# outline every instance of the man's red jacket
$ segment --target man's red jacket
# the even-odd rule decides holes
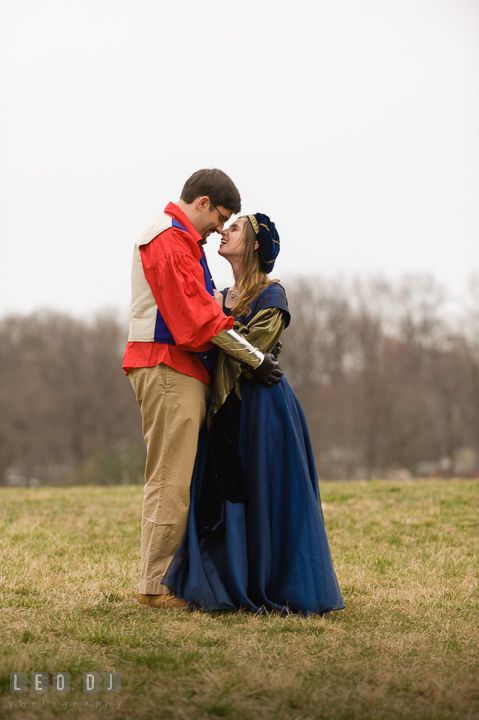
[[[170,227],[146,244],[140,245],[139,249],[144,274],[152,293],[158,309],[175,341],[176,345],[152,341],[144,342],[129,341],[124,354],[123,368],[127,374],[129,368],[154,366],[163,362],[178,371],[196,378],[207,385],[212,384],[209,372],[194,352],[204,351],[210,347],[209,341],[223,329],[231,329],[235,319],[226,316],[205,286],[204,272],[200,261],[204,254],[202,246],[203,239],[185,215],[175,203],[168,203],[164,212],[180,224],[186,231],[176,227]]]

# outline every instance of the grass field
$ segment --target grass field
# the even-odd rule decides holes
[[[479,481],[424,481],[398,483],[377,481],[321,483],[326,526],[346,609],[325,618],[271,615],[158,611],[141,607],[135,600],[139,569],[139,541],[142,488],[137,486],[72,488],[0,489],[0,639],[0,716],[15,718],[92,718],[229,719],[233,720],[302,718],[392,720],[399,718],[474,720],[479,717]],[[10,672],[70,671],[72,690],[66,695],[10,692]],[[122,693],[89,695],[81,692],[83,671],[116,671],[122,674]]]

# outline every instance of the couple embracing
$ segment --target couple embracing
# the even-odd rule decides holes
[[[278,232],[268,216],[260,213],[241,216],[225,229],[231,217],[241,212],[241,197],[232,180],[219,169],[197,171],[186,183],[177,203],[169,203],[135,244],[132,271],[132,296],[129,338],[122,363],[138,399],[147,451],[141,533],[141,572],[138,602],[153,608],[169,609],[189,606],[203,610],[234,610],[295,612],[306,615],[344,608],[325,532],[315,468],[306,422],[298,401],[282,373],[277,360],[281,333],[291,322],[285,291],[278,281],[268,279],[281,246]],[[203,245],[213,231],[222,236],[218,253],[231,263],[235,284],[218,293],[209,271]]]

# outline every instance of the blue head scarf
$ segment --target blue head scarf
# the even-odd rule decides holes
[[[260,213],[247,216],[250,223],[254,231],[265,266],[266,273],[270,273],[273,269],[276,258],[280,250],[280,238],[274,224],[267,215]]]

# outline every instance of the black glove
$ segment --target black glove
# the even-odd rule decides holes
[[[263,361],[259,367],[252,371],[253,378],[260,381],[266,386],[271,387],[279,382],[283,375],[278,363],[272,353],[265,353]]]
[[[274,347],[271,352],[275,357],[277,359],[281,352],[282,348],[282,343],[279,339],[277,343]]]

